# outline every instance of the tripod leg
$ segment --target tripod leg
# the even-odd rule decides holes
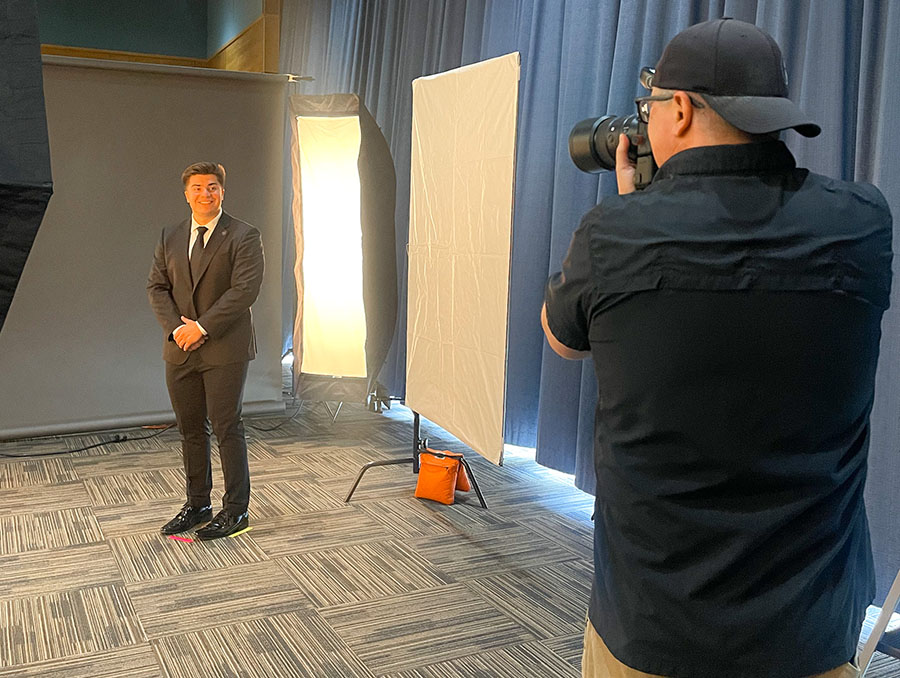
[[[419,469],[419,452],[422,446],[422,442],[420,438],[420,416],[418,412],[413,412],[414,417],[413,424],[413,472],[418,475]]]
[[[357,477],[345,499],[345,503],[349,503],[352,496],[366,471],[373,467],[382,466],[402,464],[407,464],[415,461],[412,459],[407,458],[405,459],[381,460],[370,462],[364,465],[360,470]]]
[[[486,502],[480,489],[474,474],[468,462],[463,457],[460,460],[464,467],[471,483],[481,504],[482,508],[488,509]]]

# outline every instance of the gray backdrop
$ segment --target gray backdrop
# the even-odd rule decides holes
[[[194,161],[211,160],[223,163],[227,171],[224,209],[261,229],[267,264],[261,295],[252,309],[260,350],[250,369],[245,395],[245,412],[281,411],[281,261],[283,129],[285,78],[52,57],[45,57],[43,70],[54,192],[0,336],[0,438],[90,430],[173,420],[164,382],[161,330],[149,308],[145,288],[153,251],[162,227],[190,216],[180,181],[181,170]]]

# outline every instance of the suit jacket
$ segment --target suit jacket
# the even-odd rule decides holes
[[[188,253],[191,219],[164,229],[156,248],[147,286],[150,304],[165,334],[163,357],[168,363],[183,364],[189,354],[179,348],[171,334],[182,323],[181,316],[197,320],[208,333],[207,340],[198,350],[207,364],[220,365],[250,360],[256,356],[256,343],[250,308],[258,295],[263,275],[264,259],[260,233],[256,228],[223,212],[205,247],[197,280],[192,280]]]

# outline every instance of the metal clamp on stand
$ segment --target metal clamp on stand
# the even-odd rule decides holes
[[[349,503],[365,472],[373,467],[406,464],[411,464],[414,475],[419,473],[419,453],[427,451],[428,440],[420,438],[420,416],[417,412],[413,412],[414,417],[413,424],[413,454],[411,458],[403,458],[387,460],[381,460],[370,462],[362,466],[344,502]],[[470,465],[464,458],[460,457],[459,459],[466,471],[482,507],[486,509],[487,505]]]

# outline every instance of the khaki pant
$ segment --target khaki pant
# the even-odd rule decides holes
[[[588,620],[584,636],[584,647],[582,661],[582,678],[664,678],[653,674],[649,674],[633,669],[618,661],[609,650]],[[808,678],[858,678],[860,674],[859,669],[848,663],[831,670]]]

